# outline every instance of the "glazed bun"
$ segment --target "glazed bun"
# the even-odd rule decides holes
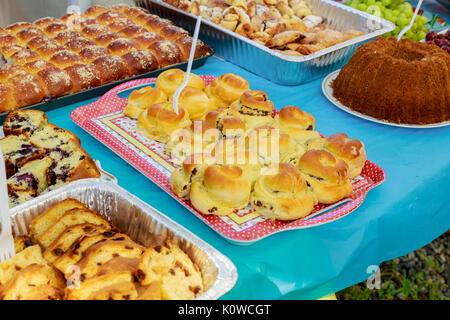
[[[19,65],[23,65],[30,62],[41,59],[41,58],[38,53],[35,52],[28,49],[23,49],[25,50],[20,50],[16,52],[10,56],[9,60],[14,62],[14,63]]]
[[[224,138],[229,139],[233,139],[238,138],[244,136],[246,129],[245,122],[241,119],[233,116],[228,108],[217,108],[205,114],[204,120],[214,126],[222,132]]]
[[[18,22],[8,25],[5,29],[5,31],[12,35],[14,35],[18,32],[28,27],[34,26],[30,23],[26,22]]]
[[[181,51],[176,44],[170,41],[166,40],[160,40],[149,45],[147,49],[151,51],[156,58],[158,62],[160,68],[170,65],[176,64],[185,61],[189,58],[184,56]]]
[[[321,150],[309,150],[301,157],[298,163],[298,167],[302,173],[313,193],[319,202],[325,204],[331,204],[341,200],[351,195],[354,190],[349,178],[349,170],[348,166],[343,160],[337,159],[329,152]]]
[[[25,28],[20,31],[15,35],[17,39],[23,43],[25,43],[32,39],[33,38],[39,36],[44,36],[44,34],[42,30],[36,27],[29,27]]]
[[[293,128],[297,128],[303,130],[315,130],[315,121],[314,117],[310,114],[306,112],[295,106],[290,105],[282,108],[279,113],[275,117],[275,126],[286,131],[288,131]]]
[[[247,129],[251,129],[259,127],[268,125],[272,125],[274,121],[272,117],[272,113],[274,108],[274,105],[272,101],[268,100],[268,96],[266,92],[258,90],[251,91],[247,91],[243,93],[239,100],[235,101],[230,107],[233,111],[236,116],[243,118]]]
[[[178,169],[174,170],[170,178],[170,184],[173,192],[180,198],[184,200],[190,200],[190,192],[192,183],[199,181],[203,179],[204,170],[211,165],[215,164],[215,158],[208,154],[192,154],[187,157],[183,162],[182,166]]]
[[[184,57],[189,57],[193,39],[190,35],[185,35],[173,41],[180,49]],[[196,50],[194,54],[194,58],[198,58],[210,55],[210,49],[205,43],[200,40],[198,40],[196,46]]]
[[[185,128],[191,124],[187,111],[179,107],[178,114],[174,111],[172,102],[161,102],[150,106],[143,112],[138,117],[137,129],[143,136],[160,142],[167,143],[175,130]]]
[[[158,76],[156,81],[155,86],[158,87],[166,93],[169,97],[173,96],[178,87],[182,85],[185,79],[186,73],[179,69],[170,69],[163,72]],[[187,86],[196,88],[202,91],[205,87],[205,84],[202,78],[192,73],[191,72]]]
[[[44,89],[45,96],[49,98],[58,97],[62,96],[71,92],[72,88],[72,82],[70,77],[67,72],[58,68],[55,67],[51,68],[46,68],[40,71],[36,74],[40,81]]]
[[[75,53],[69,50],[62,50],[57,52],[52,55],[49,61],[54,64],[58,67],[63,69],[68,67],[82,62],[82,59]]]
[[[131,24],[117,31],[119,35],[120,35],[127,38],[133,38],[137,36],[145,33],[148,32],[146,29],[141,26],[139,26],[135,24]]]
[[[119,38],[109,43],[108,47],[107,47],[110,53],[116,55],[120,56],[130,52],[134,50],[136,50],[140,49],[140,47],[137,42],[134,41],[130,39],[123,38]]]
[[[139,115],[150,106],[157,103],[164,102],[168,101],[168,97],[163,91],[158,88],[154,88],[150,86],[141,89],[132,91],[129,97],[127,105],[124,110],[124,115],[125,115],[133,119],[138,119]]]
[[[73,86],[71,92],[79,92],[79,91],[95,87],[101,85],[101,78],[98,72],[92,65],[84,64],[76,64],[65,68],[65,69],[71,80]]]
[[[26,50],[26,49],[24,46],[16,44],[11,44],[13,45],[7,45],[3,47],[0,48],[0,57],[4,57],[2,58],[7,61],[9,58],[17,52],[19,51]]]
[[[106,47],[112,42],[115,40],[120,39],[120,35],[116,33],[112,32],[104,32],[106,33],[102,33],[96,37],[95,38],[94,40],[97,44],[98,45]]]
[[[54,38],[54,40],[63,45],[72,40],[83,37],[83,35],[81,32],[74,30],[66,30],[57,34]]]
[[[43,60],[35,60],[37,61],[30,62],[26,64],[23,66],[24,70],[25,70],[30,73],[36,73],[44,69],[49,68],[53,68],[56,66],[55,65],[47,61]]]
[[[13,90],[4,84],[0,82],[0,112],[7,112],[13,110],[17,107],[17,103],[14,96]]]
[[[85,48],[91,46],[95,46],[96,44],[95,42],[86,38],[83,38],[79,37],[81,38],[76,38],[68,41],[65,45],[68,49],[74,52],[78,53]]]
[[[192,124],[188,127],[177,130],[171,134],[169,141],[167,143],[165,151],[171,158],[172,162],[176,164],[181,164],[187,156],[198,153],[211,154],[221,136],[221,132],[208,123],[204,121],[197,120],[192,122]]]
[[[44,98],[45,94],[44,89],[41,83],[37,77],[33,74],[25,73],[20,72],[10,78],[8,82],[9,86],[13,91],[17,106],[20,107],[38,103]]]
[[[191,120],[198,120],[202,119],[205,114],[215,108],[215,102],[207,96],[205,92],[197,88],[189,86],[186,86],[181,93],[179,97],[179,106],[180,106],[188,111]]]
[[[79,56],[82,58],[85,63],[90,63],[94,61],[99,58],[106,56],[110,53],[109,52],[106,48],[99,46],[95,45],[91,45],[83,49],[79,52]]]
[[[122,56],[123,59],[126,63],[131,74],[132,75],[140,74],[154,70],[158,68],[158,63],[155,57],[150,51],[146,50],[134,50]]]
[[[211,84],[207,86],[205,90],[209,97],[215,100],[220,107],[227,107],[240,98],[244,92],[249,90],[249,83],[243,78],[237,75],[230,73],[226,73],[217,78],[213,80]]]
[[[267,169],[267,172],[259,177],[254,185],[250,200],[251,205],[255,208],[256,212],[267,218],[274,220],[295,220],[306,216],[311,213],[317,201],[309,189],[306,181],[302,176],[299,170],[293,165],[283,163]]]
[[[349,177],[352,179],[360,175],[365,163],[367,159],[366,153],[364,145],[361,141],[354,139],[348,139],[347,135],[343,133],[337,133],[326,138],[322,138],[311,140],[308,144],[308,150],[325,150],[333,154],[336,158],[341,159],[349,166]]]
[[[98,24],[90,24],[92,25],[88,25],[82,29],[81,33],[86,37],[90,39],[94,39],[100,35],[104,33],[110,32],[108,31],[110,30],[106,27]]]
[[[44,28],[51,23],[56,22],[57,20],[56,18],[52,17],[42,17],[44,18],[40,18],[35,21],[34,21],[33,25],[34,25],[39,28],[42,29]]]
[[[59,33],[63,31],[68,29],[68,26],[64,23],[59,21],[55,21],[47,25],[44,29],[45,34],[50,37],[54,37]]]
[[[149,32],[145,32],[138,35],[134,38],[132,39],[135,41],[139,44],[141,49],[146,49],[152,44],[159,41],[164,40],[161,36],[155,33]]]
[[[102,80],[102,84],[103,84],[118,80],[125,78],[129,76],[129,70],[125,61],[120,57],[110,55],[112,56],[104,56],[97,59],[92,62],[92,63],[100,75]]]
[[[202,181],[194,182],[191,187],[190,198],[193,207],[203,214],[211,214],[223,216],[232,214],[234,210],[246,207],[248,205],[251,191],[251,184],[241,168],[237,166],[225,166],[213,165],[205,169]]]

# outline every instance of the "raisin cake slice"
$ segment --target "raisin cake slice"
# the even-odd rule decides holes
[[[13,194],[16,192],[31,191],[35,190],[39,193],[45,190],[48,186],[48,173],[49,169],[54,162],[52,158],[48,157],[44,157],[43,159],[39,159],[31,161],[26,164],[18,170],[19,171],[7,180],[9,193]]]
[[[9,135],[4,138],[0,139],[0,146],[5,159],[5,163],[7,178],[9,178],[16,173],[18,169],[30,161],[44,157],[46,152],[41,148],[30,141],[29,141],[25,135],[19,134],[21,135]]]

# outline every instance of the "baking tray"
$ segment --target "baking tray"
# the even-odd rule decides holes
[[[360,206],[369,190],[383,183],[386,177],[385,171],[371,161],[367,161],[360,176],[352,181],[354,190],[351,196],[331,205],[318,204],[309,216],[297,220],[285,222],[277,220],[272,221],[257,214],[250,206],[242,210],[237,210],[229,216],[204,215],[195,210],[189,201],[183,201],[172,192],[170,185],[170,175],[177,166],[164,153],[165,145],[161,143],[145,138],[136,132],[136,121],[123,115],[123,110],[127,103],[127,99],[122,98],[117,95],[126,95],[123,91],[148,85],[154,83],[156,79],[141,79],[123,84],[109,92],[93,104],[78,108],[71,113],[72,120],[149,179],[156,184],[221,236],[231,243],[237,245],[250,245],[271,235],[281,232],[298,229],[308,228],[332,222],[349,214]],[[202,75],[205,84],[209,84],[215,77]]]
[[[347,29],[355,29],[365,32],[365,35],[340,43],[306,56],[297,57],[285,55],[270,49],[258,43],[211,22],[206,20],[202,20],[199,36],[203,41],[214,47],[217,55],[247,70],[271,81],[285,85],[297,85],[320,78],[341,67],[345,64],[359,45],[395,29],[395,25],[387,20],[381,19],[331,0],[305,0],[310,6],[313,13],[326,19],[328,26],[334,30],[343,31]],[[159,0],[135,0],[136,4],[143,7],[156,14],[174,21],[188,31],[193,32],[195,25],[196,16],[181,10]]]
[[[67,198],[74,198],[84,203],[92,210],[101,214],[114,223],[122,232],[127,234],[135,241],[147,247],[160,244],[166,239],[170,239],[180,246],[198,266],[202,274],[206,291],[196,299],[201,300],[209,300],[218,299],[233,288],[238,278],[236,267],[230,260],[214,248],[152,207],[120,187],[116,183],[106,182],[100,179],[86,179],[74,182],[16,207],[11,210],[12,223],[17,235],[28,234],[28,226],[33,219],[50,207]]]
[[[45,112],[82,101],[92,98],[100,96],[122,83],[133,80],[142,78],[155,77],[164,71],[169,69],[176,68],[186,70],[188,61],[183,62],[145,73],[119,80],[96,87],[71,94],[44,101],[39,103],[19,108],[20,110],[25,109],[31,109],[40,110]],[[198,58],[193,60],[193,69],[197,68],[205,64],[207,59],[215,53],[213,48],[208,46],[210,50],[210,55]],[[4,122],[6,117],[9,112],[0,113],[0,122]]]

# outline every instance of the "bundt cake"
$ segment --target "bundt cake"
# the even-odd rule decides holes
[[[396,38],[378,38],[360,46],[339,73],[336,79],[332,82],[333,96],[347,107],[367,115],[389,122],[407,124],[427,124],[443,122],[450,119],[450,55],[437,47],[425,43],[415,42],[409,39],[402,39],[397,43]]]

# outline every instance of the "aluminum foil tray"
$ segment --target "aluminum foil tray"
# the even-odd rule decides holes
[[[86,204],[90,209],[103,215],[115,224],[122,232],[127,234],[135,241],[145,246],[160,244],[166,239],[170,239],[179,245],[200,268],[204,280],[205,292],[196,299],[201,300],[209,300],[218,299],[233,288],[238,277],[236,268],[230,260],[208,244],[152,207],[112,182],[106,182],[101,179],[87,179],[74,182],[15,207],[11,211],[12,223],[17,235],[28,234],[28,226],[33,219],[50,207],[67,198],[74,198]]]
[[[314,14],[323,17],[330,28],[340,31],[351,29],[363,31],[365,35],[346,41],[309,55],[296,57],[286,55],[268,48],[258,43],[211,22],[203,20],[199,36],[205,42],[214,47],[217,55],[249,71],[274,82],[285,85],[297,85],[320,78],[342,67],[348,60],[359,45],[395,29],[395,25],[387,20],[381,19],[331,0],[305,0],[310,6]],[[158,0],[135,0],[136,4],[143,7],[160,16],[178,22],[176,23],[192,33],[195,26],[196,16]]]

